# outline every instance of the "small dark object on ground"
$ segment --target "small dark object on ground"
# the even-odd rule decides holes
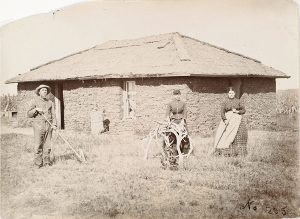
[[[108,132],[109,131],[109,127],[110,121],[109,119],[105,119],[103,122],[103,128],[104,128],[100,133]]]

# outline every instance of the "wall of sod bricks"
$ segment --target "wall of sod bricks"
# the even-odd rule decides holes
[[[244,79],[242,87],[242,95],[241,99],[245,104],[247,112],[246,111],[245,118],[247,123],[247,127],[251,129],[261,129],[265,130],[275,126],[276,124],[276,83],[275,79],[261,78],[250,78],[248,79]]]
[[[221,104],[227,97],[227,91],[231,81],[227,78],[184,77],[183,77],[174,77],[170,78],[149,78],[127,79],[136,83],[134,100],[135,104],[135,119],[123,118],[123,86],[125,79],[89,80],[83,81],[63,81],[64,117],[64,123],[65,129],[84,131],[90,131],[91,127],[91,112],[105,110],[104,117],[110,119],[110,131],[114,133],[123,132],[130,132],[140,134],[146,134],[158,124],[154,121],[162,121],[166,116],[166,108],[167,104],[172,98],[172,93],[174,89],[180,89],[182,94],[182,99],[187,103],[187,119],[189,131],[204,136],[212,135],[220,121],[220,108]],[[245,118],[249,129],[267,129],[275,124],[276,102],[276,86],[275,79],[259,78],[244,78],[241,88],[241,100],[245,103],[246,111]],[[26,112],[28,103],[35,95],[33,91],[40,83],[20,83],[18,86],[18,121],[21,126],[26,126],[30,124],[30,120],[26,116]],[[49,85],[54,89],[54,83],[42,82]],[[53,95],[49,96],[53,99]]]

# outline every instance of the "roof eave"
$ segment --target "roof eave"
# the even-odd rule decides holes
[[[260,78],[290,78],[290,76],[284,75],[257,75],[253,74],[243,75],[237,75],[239,74],[233,75],[220,75],[214,74],[216,75],[210,74],[211,75],[205,74],[191,74],[190,76],[207,77],[227,77],[234,78],[238,77],[247,78],[251,77],[251,78],[255,77]]]
[[[260,78],[290,78],[290,76],[284,75],[256,75],[252,74],[244,75],[232,75],[210,74],[206,74],[204,73],[200,74],[176,73],[172,72],[174,73],[154,74],[146,74],[148,75],[143,74],[115,75],[116,74],[102,75],[98,75],[82,77],[67,78],[61,79],[56,79],[42,78],[38,80],[34,79],[32,79],[18,80],[17,77],[5,81],[5,84],[19,83],[32,82],[51,81],[55,81],[76,80],[90,80],[101,79],[105,79],[120,78],[118,79],[127,78],[145,78],[166,77],[186,77],[190,76],[199,77],[225,77],[234,78],[239,77],[246,78],[251,77],[251,78],[255,77]]]

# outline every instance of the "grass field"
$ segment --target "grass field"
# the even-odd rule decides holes
[[[300,214],[298,210],[300,204],[297,189],[299,164],[297,147],[298,143],[298,132],[288,131],[249,131],[248,155],[245,159],[237,158],[214,157],[206,155],[214,139],[194,137],[195,150],[194,155],[187,160],[184,168],[178,171],[162,170],[158,157],[153,156],[147,161],[143,160],[143,143],[140,137],[103,135],[97,137],[81,133],[64,133],[67,139],[77,148],[83,148],[88,158],[88,164],[79,164],[59,139],[53,146],[53,158],[55,162],[53,166],[39,169],[33,168],[32,164],[33,152],[32,137],[19,134],[9,134],[1,135],[1,215],[3,219],[12,218],[46,218],[50,219],[101,218],[258,218],[293,217]],[[160,150],[154,146],[150,154],[154,155]]]

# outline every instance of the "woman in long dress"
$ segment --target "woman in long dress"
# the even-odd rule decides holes
[[[223,103],[221,107],[221,117],[222,119],[218,128],[214,144],[214,152],[219,155],[232,156],[239,156],[237,155],[246,156],[247,154],[247,146],[248,134],[246,125],[245,121],[243,117],[246,111],[244,105],[239,99],[235,98],[235,93],[231,87],[228,93],[228,97]]]

